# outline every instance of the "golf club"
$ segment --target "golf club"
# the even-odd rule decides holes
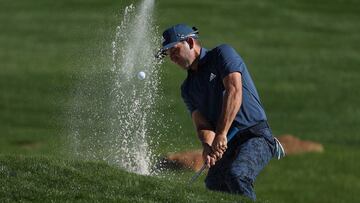
[[[189,186],[190,185],[197,180],[197,179],[207,167],[206,163],[204,163],[201,169],[194,174],[189,182]],[[227,139],[228,141],[227,140],[228,144],[230,140],[234,137],[235,137],[235,136],[239,130],[236,126],[232,127],[230,132],[228,134]]]

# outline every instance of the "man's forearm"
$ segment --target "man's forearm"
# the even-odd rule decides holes
[[[237,72],[234,72],[225,77],[223,80],[224,85],[225,89],[225,93],[223,97],[222,111],[217,123],[216,130],[216,136],[219,135],[226,135],[238,111],[239,111],[242,100],[242,87],[241,74]]]
[[[197,134],[200,141],[201,141],[202,145],[207,144],[210,146],[211,146],[215,136],[215,132],[210,130],[197,130]]]
[[[210,147],[215,137],[215,133],[213,128],[203,115],[197,110],[195,110],[192,114],[192,118],[197,134],[199,139],[202,143],[202,144],[206,143],[210,145]]]
[[[236,115],[240,108],[241,104],[242,96],[241,92],[240,92],[235,89],[231,89],[227,91],[226,91],[224,95],[223,102],[222,112],[219,120],[218,121],[216,129],[216,134],[227,134],[228,131]]]

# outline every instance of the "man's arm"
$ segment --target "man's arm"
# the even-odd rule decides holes
[[[224,77],[223,82],[225,89],[225,93],[223,99],[222,111],[216,127],[216,132],[215,137],[212,144],[212,149],[218,158],[221,158],[222,154],[226,151],[227,145],[227,139],[226,137],[229,129],[236,115],[240,108],[242,101],[242,85],[241,74],[238,72],[234,72]]]
[[[209,167],[214,165],[216,160],[214,159],[217,158],[211,155],[213,155],[211,147],[212,144],[215,136],[215,133],[213,128],[203,115],[197,110],[194,110],[192,114],[192,119],[197,132],[198,137],[202,144],[203,148],[203,157],[204,161],[207,165]]]

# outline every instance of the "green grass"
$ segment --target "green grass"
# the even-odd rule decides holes
[[[51,201],[62,202],[74,202],[72,201],[91,202],[220,202],[238,202],[244,200],[238,196],[211,192],[199,187],[189,187],[183,182],[170,180],[165,178],[159,178],[147,176],[142,176],[126,172],[110,166],[104,163],[76,161],[72,161],[47,157],[17,156],[0,156],[0,184],[0,202],[24,201],[47,202]]]
[[[276,135],[291,133],[303,139],[310,139],[323,143],[326,151],[321,154],[308,154],[286,158],[281,161],[272,161],[255,183],[259,199],[271,202],[359,202],[356,192],[360,190],[360,177],[358,160],[360,156],[360,125],[359,91],[360,81],[360,25],[359,2],[350,0],[343,1],[305,0],[301,1],[229,0],[224,1],[200,0],[195,2],[188,0],[178,1],[156,0],[155,16],[161,30],[175,23],[183,22],[197,26],[200,30],[202,44],[209,48],[221,43],[228,43],[235,47],[243,57],[256,84],[273,130]],[[0,166],[2,178],[0,196],[10,201],[21,200],[64,200],[96,201],[118,200],[151,201],[206,201],[217,200],[218,193],[206,193],[200,180],[193,189],[187,189],[184,184],[193,174],[187,171],[172,172],[167,176],[179,182],[174,182],[158,177],[144,177],[126,173],[102,163],[97,163],[63,160],[61,143],[63,136],[67,134],[68,121],[67,112],[79,77],[97,68],[107,67],[114,29],[118,24],[125,5],[129,5],[131,1],[106,0],[102,1],[85,0],[53,2],[49,0],[23,1],[2,0],[0,4],[0,152]],[[158,118],[175,128],[165,129],[154,129],[166,134],[155,151],[161,153],[199,147],[189,116],[180,98],[179,87],[186,73],[167,61],[163,64],[161,94],[163,98],[157,109],[166,116]],[[131,184],[120,186],[123,178],[140,183],[136,187]],[[10,177],[7,167],[20,176]],[[233,196],[221,195],[219,197],[232,201]],[[105,78],[106,75],[91,75],[90,78]],[[81,188],[77,191],[68,189],[68,185]],[[41,166],[49,168],[50,172],[42,171]],[[154,189],[157,194],[151,194],[150,189]],[[177,197],[176,189],[181,191]],[[59,175],[52,176],[51,171]],[[176,197],[167,197],[169,193]],[[26,174],[27,169],[33,174]],[[97,191],[105,191],[100,195]]]

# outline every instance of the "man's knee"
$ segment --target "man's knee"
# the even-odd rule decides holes
[[[216,183],[215,185],[214,181],[212,181],[206,178],[205,181],[205,185],[207,189],[212,190],[216,190]]]
[[[231,193],[244,195],[254,201],[256,200],[256,196],[254,191],[254,187],[253,185],[254,181],[252,178],[241,175],[240,176],[236,176],[234,175],[239,173],[236,173],[231,175],[227,178],[227,184],[229,189]]]
[[[207,189],[215,191],[230,192],[227,186],[223,181],[211,179],[212,178],[206,178],[205,181],[205,185]]]

